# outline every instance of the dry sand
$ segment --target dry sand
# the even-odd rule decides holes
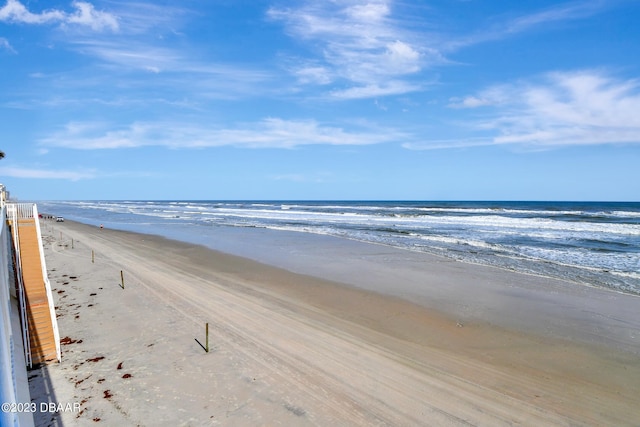
[[[640,425],[640,362],[638,353],[600,344],[560,338],[561,334],[532,333],[524,328],[508,328],[509,322],[461,321],[453,315],[397,298],[295,273],[196,246],[147,235],[109,230],[68,222],[62,224],[42,222],[47,265],[56,303],[62,347],[62,361],[30,372],[32,396],[37,402],[50,401],[62,404],[80,404],[80,411],[36,414],[36,425],[240,425],[395,425]],[[210,352],[204,352],[206,322],[209,326]],[[628,336],[637,337],[640,331],[634,323]],[[492,269],[497,284],[502,271]],[[521,276],[526,281],[546,279]],[[465,265],[466,272],[478,267]],[[544,310],[539,321],[550,314]],[[456,275],[446,279],[455,283]]]

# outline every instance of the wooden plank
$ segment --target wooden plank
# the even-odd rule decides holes
[[[18,238],[20,246],[20,254],[22,266],[22,272],[28,311],[27,315],[29,327],[33,364],[57,359],[57,353],[55,339],[42,268],[40,252],[40,245],[34,219],[18,220]]]

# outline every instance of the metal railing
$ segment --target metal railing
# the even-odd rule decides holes
[[[16,248],[16,254],[19,271],[19,286],[21,290],[21,318],[25,321],[23,331],[23,339],[26,340],[25,345],[25,354],[28,350],[27,360],[30,368],[32,365],[28,327],[26,323],[26,305],[24,305],[24,286],[22,282],[22,266],[20,258],[18,232],[18,220],[29,219],[33,219],[35,224],[39,250],[42,272],[42,276],[47,296],[56,349],[57,360],[61,362],[61,356],[60,339],[51,287],[46,268],[37,205],[33,203],[7,203],[7,212],[13,222],[13,232],[14,244]]]
[[[47,295],[54,337],[56,348],[56,353],[58,362],[61,362],[61,352],[60,339],[54,301],[50,282],[48,278],[48,273],[46,267],[46,263],[44,255],[44,251],[37,205],[33,204],[33,217],[35,221],[36,230],[38,241],[40,257],[41,261],[42,275]]]
[[[22,264],[20,254],[20,244],[18,236],[18,210],[16,204],[7,203],[6,206],[7,219],[11,222],[12,237],[15,257],[15,263],[18,299],[19,303],[20,319],[22,327],[22,332],[23,346],[26,364],[30,369],[32,366],[32,360],[31,353],[29,329],[27,321],[27,310],[22,270]]]

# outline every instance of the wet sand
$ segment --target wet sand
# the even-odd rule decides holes
[[[202,247],[153,236],[98,228],[70,222],[42,222],[47,265],[56,303],[62,347],[62,362],[31,371],[32,398],[66,404],[80,403],[80,411],[35,414],[38,425],[319,425],[639,425],[640,411],[636,398],[640,393],[640,327],[637,315],[640,298],[571,285],[567,293],[560,282],[462,263],[422,258],[418,264],[362,257],[363,247],[333,239],[334,250],[322,256],[336,259],[334,267],[325,264],[308,276]],[[424,276],[425,286],[445,285],[428,293],[390,292],[384,281],[412,282]],[[209,352],[204,352],[206,322],[209,326]],[[579,302],[569,305],[572,292]],[[615,306],[623,307],[618,313],[610,313]]]

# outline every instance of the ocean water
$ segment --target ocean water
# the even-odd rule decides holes
[[[377,201],[365,202],[237,201],[178,201],[72,201],[38,202],[40,211],[69,218],[84,223],[134,231],[148,232],[173,237],[172,229],[188,230],[199,244],[205,227],[208,234],[217,227],[252,227],[329,235],[401,248],[406,250],[427,252],[467,262],[486,264],[517,271],[565,279],[593,286],[610,288],[623,292],[640,294],[640,203],[586,202],[413,202]]]

